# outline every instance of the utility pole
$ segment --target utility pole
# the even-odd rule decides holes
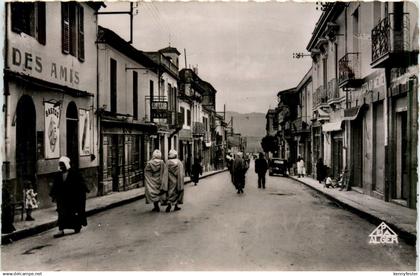
[[[187,59],[186,50],[184,47],[184,56],[185,64],[185,68],[187,68]]]
[[[133,2],[130,2],[130,10],[128,11],[124,11],[106,12],[96,12],[97,15],[111,15],[124,14],[128,14],[130,17],[130,40],[127,42],[130,44],[134,43],[133,42],[133,21],[134,13],[133,15],[134,7]],[[136,2],[136,7],[137,9],[138,5]],[[136,10],[136,15],[138,12],[138,10]]]

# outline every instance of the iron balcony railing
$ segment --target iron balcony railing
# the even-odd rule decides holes
[[[341,85],[347,82],[348,81],[358,79],[360,78],[358,69],[359,67],[359,53],[346,53],[339,61],[339,84]]]
[[[398,53],[410,51],[410,21],[408,13],[400,14],[395,14],[391,13],[382,20],[372,30],[372,63],[380,59],[386,55],[390,53]]]
[[[334,77],[334,79],[330,80],[327,85],[327,101],[329,102],[339,98],[339,90],[337,85],[337,81]]]
[[[328,99],[326,90],[323,85],[320,85],[315,91],[313,99],[315,107],[324,103],[327,103],[327,99]]]

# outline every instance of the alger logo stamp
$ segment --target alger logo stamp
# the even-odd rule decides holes
[[[387,225],[383,222],[369,235],[370,239],[369,243],[372,244],[392,244],[394,243],[398,244],[398,235]]]

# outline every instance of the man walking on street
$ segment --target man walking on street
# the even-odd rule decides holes
[[[259,153],[259,158],[255,160],[255,173],[259,174],[258,175],[258,188],[262,188],[265,189],[265,178],[268,167],[268,164],[265,158],[263,153]]]
[[[181,161],[177,157],[177,151],[171,149],[168,156],[169,160],[167,161],[168,175],[168,190],[167,195],[168,205],[165,212],[170,212],[172,204],[174,207],[174,211],[177,211],[181,209],[178,205],[183,203],[184,187],[184,169]]]

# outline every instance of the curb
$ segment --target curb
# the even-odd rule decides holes
[[[378,225],[382,222],[384,222],[396,232],[400,238],[404,239],[409,245],[416,245],[416,234],[411,233],[403,229],[397,225],[390,222],[385,221],[380,218],[379,217],[348,204],[333,196],[323,192],[323,191],[316,188],[308,184],[301,180],[296,179],[292,177],[289,178],[292,179],[310,188],[332,201],[336,203],[341,207],[355,214],[364,219],[365,219],[373,224]]]
[[[19,230],[8,234],[2,234],[1,241],[1,245],[9,244],[15,241],[41,233],[51,229],[57,226],[57,219],[38,225],[28,228]],[[94,208],[86,211],[86,216],[88,217],[104,211],[143,199],[145,196],[144,194],[140,194],[123,200],[111,203],[110,204]],[[216,171],[200,177],[199,179],[201,179],[221,173],[225,172],[229,169],[225,169]],[[192,182],[190,179],[183,184],[187,184]]]

